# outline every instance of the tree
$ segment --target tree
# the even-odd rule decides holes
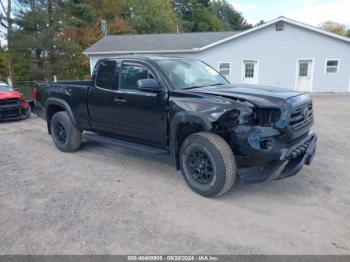
[[[340,35],[345,36],[347,33],[346,26],[343,24],[332,21],[326,21],[320,24],[320,28],[321,28],[326,31],[334,33]]]
[[[224,29],[224,25],[220,19],[212,12],[208,9],[199,9],[199,8],[193,10],[191,18],[192,20],[191,22],[187,24],[188,25],[191,27],[186,29],[189,31],[197,32],[216,31],[223,31]],[[185,23],[184,26],[186,26],[186,25]]]
[[[12,6],[12,0],[7,0],[6,6],[4,0],[0,0],[0,25],[4,30],[5,28],[6,34],[7,44],[8,48],[10,48],[12,40],[13,26],[12,11],[13,13]]]
[[[347,37],[349,37],[350,39],[350,29],[348,30],[347,31]]]
[[[84,49],[94,43],[103,36],[100,25],[102,20],[107,21],[108,26],[107,33],[115,34],[130,33],[135,31],[126,23],[123,17],[123,11],[122,0],[20,0],[16,0],[17,11],[14,18],[15,28],[13,35],[14,49],[11,57],[14,62],[12,72],[14,72],[15,80],[52,80],[54,75],[59,79],[72,79],[81,78],[89,75],[89,62],[87,58],[83,53]]]
[[[234,9],[232,5],[225,0],[214,0],[210,1],[204,0],[173,0],[173,5],[176,12],[178,16],[181,21],[182,29],[185,31],[195,32],[198,31],[218,31],[243,30],[253,27],[249,24],[248,24],[242,15]]]
[[[5,81],[8,76],[8,53],[5,49],[0,47],[0,81]]]
[[[173,8],[175,12],[181,21],[186,20],[187,20],[191,11],[192,7],[192,1],[184,0],[173,0]]]
[[[135,33],[135,30],[127,24],[123,16],[124,15],[123,10],[124,12],[123,1],[121,0],[106,0],[102,1],[90,0],[85,0],[86,4],[92,7],[95,11],[95,21],[94,19],[95,26],[94,30],[100,31],[100,26],[101,20],[106,20],[108,25],[107,32],[109,34],[122,34]]]
[[[252,27],[252,25],[248,24],[244,17],[240,13],[235,10],[231,4],[230,4],[225,0],[213,0],[210,5],[212,10],[216,15],[224,24],[225,30],[244,30],[248,29]]]
[[[210,0],[172,0],[173,7],[176,13],[181,20],[189,20],[193,10],[198,9],[204,9],[209,7],[210,5]]]
[[[1,28],[8,40],[9,46],[0,50],[0,77],[3,78],[11,72],[16,80],[52,80],[54,75],[61,79],[72,79],[81,78],[89,74],[89,61],[82,51],[105,35],[103,34],[156,33],[174,32],[178,30],[190,32],[205,31],[244,30],[251,26],[245,20],[243,16],[224,0],[11,0],[0,0],[0,16]],[[101,24],[109,26],[105,30],[101,30]],[[8,73],[9,65],[11,63],[11,71]]]
[[[224,25],[222,21],[218,18],[211,8],[211,1],[203,0],[173,0],[173,7],[180,21],[179,25],[180,25],[182,31],[188,32],[209,31],[220,31],[224,30]]]
[[[84,76],[88,69],[81,66],[83,59],[87,59],[82,55],[82,44],[75,38],[76,34],[72,33],[76,30],[84,28],[94,24],[94,12],[93,8],[85,5],[83,1],[75,0],[19,0],[21,9],[19,10],[15,20],[17,26],[13,36],[14,42],[13,46],[14,52],[12,56],[16,63],[15,75],[17,80],[52,80],[54,75],[61,79],[75,78]]]
[[[12,0],[7,0],[6,4],[5,5],[5,0],[0,0],[0,32],[7,32],[4,34],[6,41],[7,39],[7,48],[6,50],[0,47],[1,48],[0,61],[0,65],[1,69],[0,70],[0,74],[3,79],[7,77],[7,76],[11,76],[12,64],[11,53],[12,49],[13,27],[13,20],[12,15],[13,11],[12,4]]]
[[[169,0],[125,0],[124,5],[124,15],[131,26],[139,33],[157,33],[176,32],[177,28],[178,21],[174,11]]]
[[[104,36],[104,35],[101,29],[101,21],[107,21],[107,34],[126,34],[135,32],[126,22],[123,17],[123,8],[121,0],[106,0],[102,1],[90,0],[80,0],[73,3],[67,3],[65,7],[65,17],[66,25],[64,31],[63,37],[65,41],[70,41],[75,44],[74,59],[75,63],[71,65],[71,73],[76,77],[89,76],[89,62],[87,58],[83,53],[83,50],[90,46]]]
[[[261,20],[257,23],[256,23],[255,27],[259,26],[264,24],[266,22],[263,20]]]

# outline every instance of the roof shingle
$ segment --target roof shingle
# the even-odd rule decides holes
[[[128,35],[113,35],[107,36],[97,42],[86,50],[85,53],[89,54],[93,53],[114,52],[153,51],[184,50],[190,50],[203,47],[229,37],[240,33],[240,31],[231,31],[229,32],[211,32],[189,33],[148,34]]]

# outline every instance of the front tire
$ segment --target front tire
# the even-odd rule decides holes
[[[54,143],[58,149],[64,152],[73,152],[80,148],[81,142],[81,132],[74,126],[67,113],[63,111],[55,114],[53,116],[50,123],[51,134]]]
[[[189,187],[195,192],[206,197],[218,197],[228,192],[234,184],[236,180],[236,162],[232,150],[223,138],[213,133],[201,132],[192,135],[185,139],[181,147],[180,154],[180,164],[182,173]]]

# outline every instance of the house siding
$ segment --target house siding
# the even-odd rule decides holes
[[[296,89],[297,59],[313,59],[313,70],[312,91],[319,92],[327,91],[342,92],[350,91],[350,44],[343,41],[308,30],[285,22],[283,31],[275,31],[275,24],[256,31],[198,53],[192,53],[176,54],[176,56],[181,56],[197,58],[202,60],[219,70],[219,62],[231,62],[231,75],[226,78],[233,83],[238,83],[242,82],[243,74],[242,66],[243,60],[257,60],[259,69],[258,76],[258,83],[262,85],[268,85],[292,89]],[[326,59],[339,59],[339,66],[337,74],[325,74]],[[91,56],[91,65],[93,66],[99,58],[104,56]]]

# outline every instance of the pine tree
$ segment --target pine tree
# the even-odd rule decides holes
[[[176,32],[177,28],[178,22],[176,15],[172,7],[170,0],[124,0],[124,14],[127,20],[132,27],[139,33],[157,33]]]
[[[248,29],[252,27],[252,25],[248,24],[242,14],[236,11],[231,4],[230,4],[225,0],[213,0],[210,5],[212,10],[216,15],[224,24],[225,30],[244,30]]]
[[[203,0],[173,0],[173,7],[181,21],[181,27],[183,31],[187,32],[210,31],[221,31],[224,29],[224,25],[222,22],[211,9],[211,1]]]

